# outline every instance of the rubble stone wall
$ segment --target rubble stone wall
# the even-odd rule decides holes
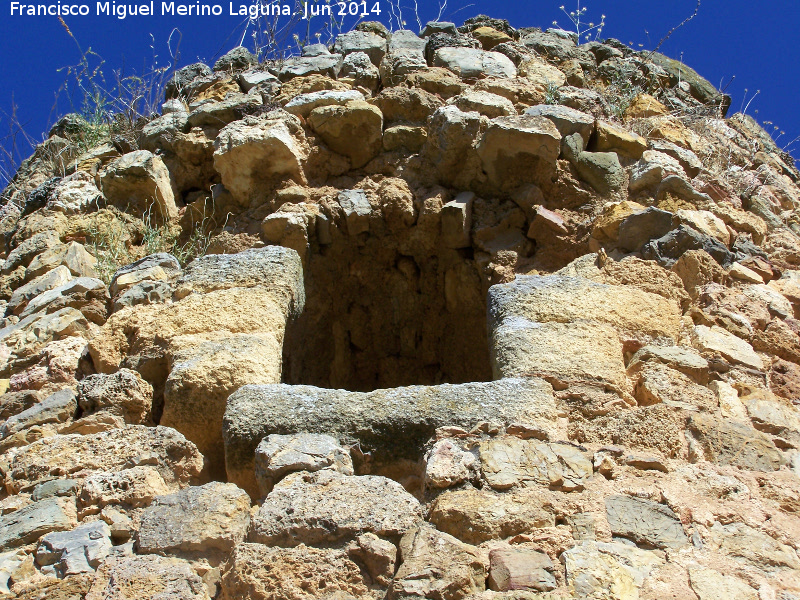
[[[516,27],[481,15],[463,23],[429,22],[420,34],[367,23],[279,62],[260,62],[246,48],[235,48],[212,67],[198,63],[178,69],[166,88],[161,113],[87,148],[87,124],[78,114],[61,118],[0,197],[0,598],[94,600],[154,599],[209,600],[401,599],[794,600],[800,588],[800,172],[752,117],[728,113],[730,100],[689,67],[656,53],[639,53],[612,39],[580,44],[570,32]]]

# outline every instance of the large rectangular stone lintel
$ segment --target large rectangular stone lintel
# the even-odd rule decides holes
[[[223,423],[227,478],[247,490],[257,492],[254,475],[254,455],[258,443],[268,435],[304,432],[330,434],[349,446],[358,444],[364,452],[372,452],[376,459],[420,458],[425,444],[440,426],[457,426],[470,429],[481,422],[522,423],[546,429],[554,429],[557,417],[552,387],[545,381],[535,378],[519,379],[509,378],[496,381],[434,386],[413,386],[363,392],[319,388],[311,386],[277,384],[244,386],[229,397]]]

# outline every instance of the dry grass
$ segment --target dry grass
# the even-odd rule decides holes
[[[88,231],[87,247],[97,260],[96,269],[101,280],[108,285],[118,269],[148,255],[165,252],[174,255],[183,267],[194,259],[207,253],[211,238],[211,218],[205,217],[194,227],[186,240],[180,243],[181,227],[175,224],[155,225],[148,214],[141,221],[141,235],[134,245],[130,230],[117,220],[102,228],[94,227]]]

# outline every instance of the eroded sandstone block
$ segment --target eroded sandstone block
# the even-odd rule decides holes
[[[308,153],[308,147],[303,130],[295,117],[279,111],[260,117],[251,117],[231,123],[221,130],[215,141],[214,167],[220,174],[225,187],[239,204],[245,207],[249,205],[251,193],[264,186],[269,186],[285,177],[291,178],[298,183],[305,184],[303,165]]]
[[[78,385],[79,406],[87,414],[103,410],[109,413],[122,416],[126,423],[135,424],[145,423],[149,420],[153,401],[153,390],[150,384],[143,380],[139,374],[128,369],[122,369],[111,375],[96,374],[86,377]]]
[[[56,246],[48,249],[35,257],[28,266],[25,273],[26,280],[40,276],[59,266],[66,266],[74,276],[81,278],[94,278],[98,275],[96,269],[97,259],[89,253],[83,245],[74,241],[69,243]]]
[[[490,552],[490,573],[488,582],[490,589],[497,591],[524,590],[549,591],[556,587],[556,581],[552,573],[555,567],[549,557],[544,553],[536,551],[499,548]]]
[[[397,538],[421,521],[422,509],[418,501],[396,482],[380,476],[347,476],[328,470],[309,474],[302,472],[289,475],[276,485],[266,498],[253,519],[247,541],[290,547],[300,544],[319,545],[333,544],[354,539],[362,533],[370,532],[382,537]]]
[[[506,318],[492,330],[491,344],[493,373],[497,377],[541,377],[560,387],[582,381],[611,386],[618,390],[624,390],[627,384],[625,376],[622,344],[616,331],[610,325],[589,322],[561,323],[557,322],[539,323],[520,317]]]
[[[692,588],[701,600],[714,600],[721,597],[729,598],[733,600],[756,600],[758,596],[757,592],[738,577],[726,576],[713,569],[702,567],[689,568],[690,581]]]
[[[655,337],[677,337],[681,312],[678,305],[652,293],[644,292],[632,286],[616,286],[599,283],[578,277],[554,276],[520,276],[511,283],[493,287],[489,293],[490,317],[494,324],[513,316],[523,317],[535,322],[570,322],[585,320],[612,325],[623,334],[643,334]]]
[[[234,546],[244,540],[250,521],[250,500],[246,493],[234,485],[217,482],[211,482],[200,487],[189,487],[173,494],[157,497],[142,515],[137,540],[139,552],[146,554],[160,553],[185,554],[200,553],[210,559],[218,561],[233,550]]]
[[[560,152],[561,135],[553,122],[543,116],[511,116],[492,119],[476,148],[484,170],[492,183],[500,188],[512,189],[524,183],[535,183],[543,181],[555,171],[555,164]]]
[[[157,224],[177,218],[177,210],[171,185],[169,172],[162,159],[146,150],[139,150],[124,155],[110,163],[100,174],[103,192],[110,202],[122,209],[133,213],[140,217],[149,215]]]
[[[648,500],[626,496],[614,495],[606,497],[605,501],[607,518],[612,532],[616,535],[630,539],[645,547],[678,548],[688,543],[688,539],[676,514],[668,507]]]
[[[255,455],[256,478],[262,495],[266,496],[280,479],[291,472],[300,471],[312,472],[325,469],[337,471],[347,475],[353,475],[353,467],[349,452],[330,436],[321,434],[300,433],[295,435],[280,435],[274,434],[267,437],[258,445]]]
[[[626,600],[638,597],[638,591],[655,569],[663,564],[663,560],[657,554],[618,542],[609,543],[585,541],[563,553],[567,581],[571,590],[579,597],[593,597],[611,600]]]
[[[12,493],[31,488],[42,479],[69,475],[73,479],[82,478],[99,471],[116,471],[143,464],[154,466],[169,486],[175,488],[198,481],[201,477],[203,468],[203,458],[194,445],[173,429],[162,427],[147,427],[139,425],[132,425],[127,427],[89,435],[59,435],[42,439],[27,446],[10,450],[5,456],[9,465],[4,482],[7,490]]]
[[[489,486],[497,490],[506,490],[518,485],[529,485],[533,483],[567,491],[574,491],[583,489],[588,478],[592,476],[593,470],[590,460],[576,448],[563,444],[550,444],[508,436],[494,438],[482,443],[479,449],[482,473]]]
[[[259,334],[220,334],[221,339],[202,341],[203,336],[181,336],[176,343],[178,349],[170,355],[169,372],[164,389],[164,408],[160,424],[177,429],[198,446],[198,450],[206,457],[212,478],[224,477],[224,453],[221,426],[227,397],[245,384],[263,384],[281,381],[281,338],[275,335]]]
[[[692,416],[687,423],[687,432],[690,438],[690,443],[694,441],[698,457],[723,465],[736,465],[746,469],[766,472],[778,470],[785,462],[785,458],[768,436],[743,423],[728,419],[717,421],[709,415],[698,414]]]
[[[292,114],[299,115],[306,119],[311,111],[320,106],[337,105],[344,105],[351,101],[358,100],[364,100],[363,94],[356,90],[347,90],[343,91],[331,90],[324,90],[297,95],[292,99],[283,107],[286,111]]]
[[[487,490],[480,490],[471,488],[449,491],[438,496],[431,506],[429,521],[440,530],[453,536],[466,543],[479,544],[488,540],[495,540],[533,532],[539,528],[555,526],[555,519],[551,499],[546,491],[542,493],[539,489],[522,490],[517,492],[499,493]]]
[[[437,109],[431,117],[428,126],[428,136],[423,152],[435,168],[442,183],[462,187],[468,187],[475,176],[480,165],[480,160],[475,149],[475,141],[486,126],[486,118],[475,112],[465,112],[454,106],[444,106]]]
[[[157,597],[187,600],[209,600],[208,591],[204,583],[187,561],[176,558],[149,555],[143,556],[108,557],[99,567],[96,576],[86,597],[87,600],[124,600],[131,598]]]
[[[451,102],[461,110],[466,112],[475,111],[491,119],[496,117],[516,115],[516,111],[513,104],[509,99],[490,92],[484,91],[469,90],[452,99]]]
[[[489,559],[485,551],[460,541],[448,534],[440,532],[429,526],[422,526],[411,530],[404,535],[400,542],[401,565],[390,587],[387,597],[391,600],[410,597],[436,597],[459,598],[484,591],[489,568]]]
[[[302,284],[302,266],[292,250],[280,247],[267,247],[247,250],[234,254],[216,254],[203,256],[190,263],[176,285],[175,298],[180,300],[192,293],[202,293],[233,288],[265,287],[274,293],[279,303],[295,315],[303,309],[304,295]]]
[[[562,386],[582,380],[610,386],[624,393],[628,385],[624,372],[623,344],[629,340],[637,342],[658,339],[675,339],[678,334],[681,312],[677,302],[631,286],[618,286],[599,283],[580,277],[554,275],[550,276],[519,276],[513,282],[490,287],[488,303],[491,356],[495,377],[541,376]]]
[[[79,510],[81,517],[98,512],[106,506],[121,506],[127,509],[147,507],[156,497],[168,494],[170,489],[156,467],[143,465],[124,469],[117,472],[96,472],[83,479],[78,500]]]
[[[231,558],[228,569],[221,580],[222,600],[236,600],[245,597],[255,600],[310,600],[318,596],[318,590],[326,590],[336,597],[337,593],[349,598],[368,598],[368,584],[357,565],[341,549],[318,549],[301,544],[292,548],[271,547],[256,543],[245,543],[237,546]]]
[[[309,114],[308,121],[312,128],[333,151],[348,157],[353,168],[361,168],[382,149],[383,115],[378,107],[356,100],[341,106],[329,105],[316,108]]]

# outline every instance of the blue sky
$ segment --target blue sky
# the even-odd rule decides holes
[[[782,146],[800,134],[800,45],[800,1],[703,0],[698,17],[675,33],[661,48],[664,53],[684,61],[716,85],[728,85],[727,90],[733,97],[733,111],[739,110],[760,90],[747,111],[761,122],[770,121],[784,133],[777,142]],[[210,63],[242,40],[245,18],[229,15],[229,0],[208,0],[224,7],[219,17],[160,16],[161,0],[154,1],[156,15],[121,18],[95,15],[97,0],[88,3],[90,16],[64,16],[64,20],[84,50],[90,48],[103,59],[102,69],[109,81],[114,70],[124,68],[126,73],[170,64],[169,39],[174,50],[180,38],[178,67],[199,60]],[[11,16],[11,0],[5,0],[5,12],[0,18],[0,36],[3,46],[3,59],[0,63],[0,135],[6,135],[13,100],[19,120],[33,137],[39,139],[57,115],[69,109],[64,97],[56,112],[52,111],[55,93],[64,82],[67,73],[58,69],[76,64],[81,56],[76,45],[55,16]],[[697,0],[667,0],[659,3],[642,0],[587,0],[585,20],[598,22],[606,14],[604,36],[652,49],[667,31],[693,12]],[[515,27],[534,26],[549,27],[555,19],[566,28],[570,21],[558,8],[563,2],[568,10],[575,10],[575,0],[449,0],[443,16],[458,23],[478,13],[506,19]],[[439,10],[437,1],[418,0],[421,21],[435,17]],[[408,28],[416,28],[412,0],[401,0]],[[380,20],[386,22],[389,16],[389,0],[377,0],[381,13]],[[345,31],[355,23],[353,18],[344,21]],[[375,0],[367,0],[368,9],[375,7]],[[235,7],[249,0],[234,0]],[[40,0],[52,4],[59,0]],[[244,41],[249,42],[249,28]],[[312,30],[319,25],[312,21]]]

